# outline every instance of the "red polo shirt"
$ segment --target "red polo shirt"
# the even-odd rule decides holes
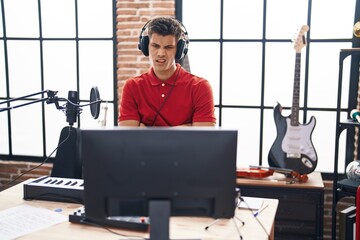
[[[196,122],[216,122],[214,111],[214,103],[212,90],[208,81],[202,78],[196,76],[186,71],[177,63],[177,69],[171,77],[166,81],[159,80],[154,73],[153,68],[150,68],[148,72],[136,77],[127,80],[123,88],[120,109],[120,113],[119,120],[135,120],[145,124],[147,126],[176,126]],[[155,116],[156,118],[154,125],[153,123]]]

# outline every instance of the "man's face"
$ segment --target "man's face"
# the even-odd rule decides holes
[[[169,35],[163,36],[155,33],[154,32],[149,40],[149,58],[151,63],[154,68],[155,72],[161,72],[173,70],[174,72],[175,62],[176,46],[177,42],[175,36]]]

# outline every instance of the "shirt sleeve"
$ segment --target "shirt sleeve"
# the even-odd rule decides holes
[[[130,79],[125,82],[125,83],[123,87],[119,110],[119,114],[118,121],[127,120],[133,120],[140,121],[140,117],[137,104],[135,100],[134,84],[131,84],[134,82]]]
[[[216,119],[214,109],[215,111],[214,104],[213,92],[210,84],[207,80],[203,79],[197,83],[193,93],[194,97],[194,112],[192,122],[209,122],[216,123]]]

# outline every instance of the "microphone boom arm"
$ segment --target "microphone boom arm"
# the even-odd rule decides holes
[[[58,98],[56,97],[57,91],[46,90],[35,93],[31,94],[16,98],[11,99],[6,101],[0,102],[0,106],[2,104],[7,104],[14,101],[23,100],[28,98],[29,97],[45,93],[47,93],[48,96],[49,97],[36,100],[34,100],[31,102],[26,103],[17,105],[15,106],[11,106],[3,108],[0,108],[0,112],[7,111],[24,106],[39,102],[45,102],[45,100],[47,104],[54,103],[56,104],[57,109],[61,109],[58,102]]]
[[[68,99],[63,98],[59,98],[55,95],[59,92],[57,91],[46,90],[31,94],[20,97],[14,98],[1,102],[0,104],[7,104],[7,107],[1,108],[0,106],[0,112],[7,111],[24,106],[39,102],[45,102],[48,104],[54,103],[57,109],[65,112],[67,119],[67,123],[68,121],[71,127],[82,110],[82,107],[90,105],[92,115],[94,119],[97,119],[99,115],[101,99],[97,87],[92,87],[90,94],[90,100],[89,104],[79,105],[78,93],[75,91],[69,91]],[[37,99],[33,100],[28,98],[30,97],[44,93],[48,93],[46,98]],[[32,100],[32,101],[21,104],[14,106],[10,106],[10,103],[19,100]],[[66,106],[59,106],[59,101],[66,101]]]

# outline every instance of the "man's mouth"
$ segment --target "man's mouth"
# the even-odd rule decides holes
[[[157,59],[156,62],[161,63],[165,63],[166,60],[164,59]]]

